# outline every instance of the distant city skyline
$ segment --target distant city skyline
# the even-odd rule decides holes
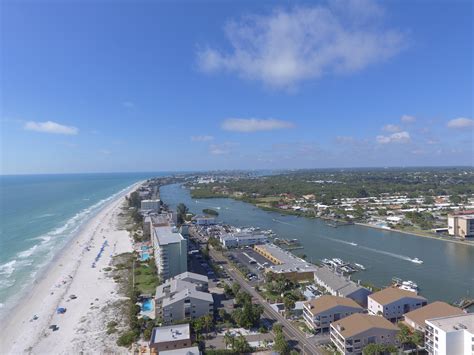
[[[122,2],[113,4],[105,2],[16,2],[9,0],[2,3],[1,23],[2,39],[1,159],[0,174],[9,174],[273,169],[428,166],[474,166],[473,73],[473,5],[471,1],[407,2],[377,2],[368,0],[307,2],[221,3]]]

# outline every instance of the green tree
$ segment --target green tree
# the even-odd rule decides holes
[[[275,332],[275,336],[273,350],[277,352],[281,355],[289,355],[291,349],[283,334],[283,332],[281,326],[279,327],[275,327],[274,325],[273,330],[274,334]]]
[[[230,332],[228,330],[224,335],[224,343],[227,350],[230,344],[232,350],[233,348],[234,350],[234,338]]]
[[[245,338],[242,334],[239,334],[235,339],[233,349],[234,350],[241,354],[244,353],[248,353],[252,351],[252,350],[249,344]]]
[[[176,210],[177,212],[177,224],[179,225],[183,224],[186,219],[186,215],[188,212],[189,211],[186,205],[182,203],[179,203],[177,206]]]
[[[295,306],[295,301],[291,295],[285,295],[284,299],[283,300],[284,305],[286,314],[288,316],[290,315]]]

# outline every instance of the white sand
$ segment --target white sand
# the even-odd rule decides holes
[[[98,214],[87,223],[56,260],[43,278],[37,282],[33,289],[12,312],[11,317],[1,326],[0,339],[0,354],[30,353],[37,354],[70,354],[82,352],[87,353],[126,353],[125,349],[117,347],[106,333],[106,318],[101,309],[119,298],[116,291],[117,284],[101,270],[109,265],[113,255],[132,251],[132,243],[128,231],[117,229],[117,216],[124,201],[125,193],[104,207]],[[95,267],[91,266],[105,241],[108,243]],[[57,307],[67,308],[66,314],[56,314]],[[48,327],[54,323],[60,329],[54,332]],[[69,296],[75,294],[78,299],[71,300]],[[136,184],[128,192],[133,191],[140,184]],[[38,316],[38,320],[31,320],[34,315]]]

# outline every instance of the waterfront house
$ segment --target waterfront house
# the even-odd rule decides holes
[[[452,306],[444,302],[436,301],[416,310],[409,312],[404,315],[404,321],[407,325],[416,330],[423,332],[425,331],[425,320],[435,318],[445,317],[464,314],[463,310],[457,307]]]
[[[331,323],[356,313],[360,313],[364,311],[364,309],[352,299],[329,295],[324,295],[320,297],[304,303],[303,314],[304,319],[309,328],[317,332],[324,332],[329,331]]]
[[[399,344],[397,337],[399,330],[397,326],[382,317],[367,314],[356,313],[347,317],[335,322],[330,325],[330,339],[339,352],[346,355],[358,354],[362,354],[364,347],[371,343],[398,346]]]
[[[389,287],[368,296],[368,312],[373,315],[381,315],[390,321],[395,322],[402,318],[404,314],[427,305],[427,299],[413,292],[393,287]]]

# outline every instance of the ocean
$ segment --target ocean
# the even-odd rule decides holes
[[[165,173],[112,173],[108,174],[76,174],[0,176],[0,316],[16,304],[24,293],[54,257],[73,237],[80,227],[98,212],[108,201],[128,187],[137,182],[151,177],[168,175]]]

